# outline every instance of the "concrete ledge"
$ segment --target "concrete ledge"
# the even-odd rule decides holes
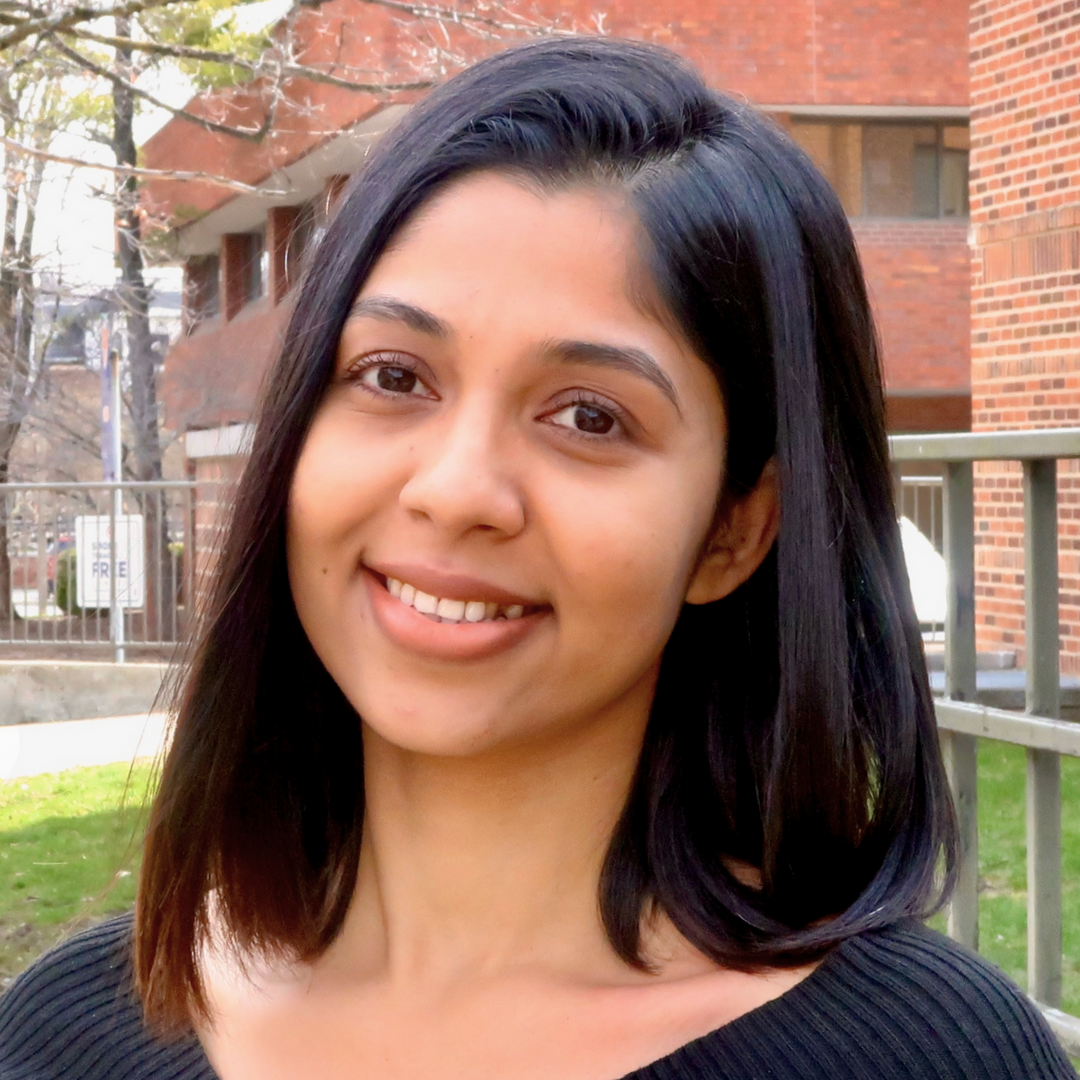
[[[167,664],[139,662],[124,664],[82,661],[20,660],[16,661],[0,661],[0,726],[20,724],[145,714],[150,712],[168,668]]]

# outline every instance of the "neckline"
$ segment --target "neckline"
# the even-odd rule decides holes
[[[791,1009],[792,1005],[809,993],[818,994],[822,986],[826,987],[835,980],[837,970],[848,962],[848,954],[870,934],[878,934],[881,930],[871,930],[843,940],[828,952],[820,963],[810,974],[780,995],[753,1008],[716,1028],[681,1045],[671,1052],[621,1076],[616,1080],[653,1080],[660,1075],[656,1070],[662,1070],[663,1076],[679,1076],[678,1065],[684,1057],[692,1056],[704,1046],[728,1041],[743,1027],[757,1024],[765,1017]]]
[[[828,952],[820,964],[805,978],[778,996],[683,1044],[672,1051],[613,1080],[655,1080],[656,1069],[663,1070],[664,1074],[678,1076],[678,1065],[684,1057],[691,1056],[702,1047],[728,1040],[743,1027],[759,1023],[761,1019],[774,1013],[783,1013],[808,993],[818,993],[822,984],[826,987],[835,980],[837,970],[848,962],[848,954],[869,936],[879,934],[893,926],[873,929],[846,939]],[[193,1037],[208,1072],[207,1080],[220,1080],[198,1038]]]

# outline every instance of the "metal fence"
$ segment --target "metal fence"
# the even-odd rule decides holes
[[[1068,1051],[1080,1055],[1080,1019],[1061,1012],[1062,974],[1062,895],[1060,755],[1080,756],[1080,725],[1060,720],[1058,584],[1057,459],[1080,458],[1080,428],[1041,431],[893,437],[890,441],[894,461],[940,463],[944,470],[943,548],[948,570],[945,639],[945,694],[937,703],[937,715],[960,825],[962,860],[959,884],[948,914],[948,933],[973,949],[978,947],[978,879],[977,746],[979,737],[1025,746],[1027,755],[1026,787],[1028,990]],[[974,463],[978,461],[1020,461],[1023,471],[1025,571],[1026,709],[1021,713],[976,704]]]
[[[27,646],[84,652],[91,646],[107,647],[115,659],[123,660],[130,647],[162,647],[182,639],[194,597],[195,485],[191,481],[158,482],[33,483],[0,485],[0,646]]]
[[[901,516],[909,519],[928,539],[939,553],[943,551],[943,499],[944,479],[941,473],[927,470],[918,474],[900,475],[899,480],[899,509]]]

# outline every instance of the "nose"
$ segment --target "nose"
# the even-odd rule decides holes
[[[472,531],[495,532],[507,537],[516,536],[524,527],[526,518],[523,494],[512,474],[504,447],[499,445],[497,420],[484,407],[462,409],[428,432],[414,449],[416,465],[400,491],[399,502],[410,514],[427,519],[450,537],[457,538]]]

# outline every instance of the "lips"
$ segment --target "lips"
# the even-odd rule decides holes
[[[512,593],[479,579],[436,572],[417,566],[366,568],[368,591],[377,624],[392,642],[405,650],[431,658],[461,661],[488,657],[514,646],[529,636],[553,612],[550,606]]]

